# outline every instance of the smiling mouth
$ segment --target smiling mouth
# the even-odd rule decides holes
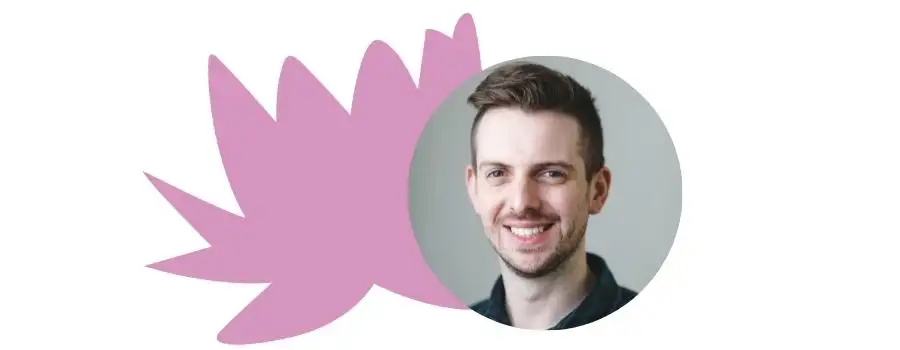
[[[518,237],[525,238],[531,238],[536,236],[546,231],[555,224],[550,223],[531,227],[519,227],[503,226],[508,230],[514,235]]]

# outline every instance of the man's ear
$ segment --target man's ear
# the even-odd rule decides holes
[[[591,186],[590,190],[592,194],[589,209],[590,214],[598,214],[604,206],[607,200],[611,184],[611,173],[608,167],[606,165],[594,175],[589,185]]]
[[[476,171],[472,165],[467,165],[465,172],[467,190],[469,199],[472,206],[476,213],[479,214],[479,210],[477,198],[477,175]]]

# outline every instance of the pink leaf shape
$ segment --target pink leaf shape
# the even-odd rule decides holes
[[[452,39],[439,32],[432,30],[427,30],[419,81],[420,95],[418,101],[425,106],[427,117],[422,120],[421,128],[423,129],[430,115],[443,101],[455,89],[473,75],[481,71],[480,53],[475,25],[471,15],[465,15],[457,22]]]
[[[261,278],[265,269],[253,260],[235,258],[234,256],[242,252],[228,248],[243,246],[231,242],[247,236],[239,235],[249,227],[243,218],[219,208],[180,190],[157,178],[147,174],[148,178],[157,189],[212,247],[204,249],[172,259],[159,262],[148,266],[163,271],[177,271],[176,273],[183,276],[216,281],[244,283],[264,283],[268,281]]]
[[[385,42],[372,42],[362,61],[350,114],[346,112],[315,76],[298,60],[286,58],[279,81],[276,114],[274,119],[215,56],[209,58],[209,83],[211,110],[223,166],[244,217],[227,212],[188,194],[148,174],[151,183],[211,246],[207,248],[150,265],[149,267],[189,277],[228,282],[251,283],[270,282],[270,286],[229,323],[218,336],[221,342],[236,344],[258,343],[296,336],[327,325],[355,306],[375,283],[406,297],[439,306],[465,308],[436,278],[421,255],[408,216],[408,177],[415,144],[432,111],[463,81],[481,70],[477,38],[471,15],[464,15],[458,22],[452,39],[434,31],[427,31],[420,83],[417,87],[397,54]]]
[[[349,125],[348,114],[343,107],[315,76],[299,61],[292,57],[285,59],[278,86],[276,112],[279,128],[289,138],[305,143],[304,146],[317,148],[339,146],[339,139],[320,130],[342,130]],[[333,157],[329,152],[310,152],[309,156],[317,156],[327,158]],[[320,159],[304,159],[304,163],[314,164]],[[292,153],[296,150],[288,149],[282,152]]]
[[[163,196],[191,225],[209,244],[218,245],[244,230],[247,226],[244,218],[217,207],[192,195],[180,190],[153,176],[145,173],[148,179]]]
[[[272,284],[261,293],[224,327],[217,337],[219,341],[228,344],[240,345],[253,344],[288,338],[309,332],[327,325],[340,317],[354,306],[359,298],[366,293],[368,288],[358,289],[348,289],[338,288],[318,283],[309,283],[304,289],[300,290],[280,284]]]
[[[274,149],[281,148],[275,122],[268,113],[245,88],[241,82],[214,56],[209,57],[209,86],[211,110],[213,117],[215,131],[224,167],[235,197],[245,216],[251,219],[256,216],[265,217],[268,209],[280,208],[272,203],[273,191],[278,191],[278,186],[272,186],[267,184],[278,184],[282,173],[278,171],[278,164],[284,161],[275,155],[267,156]]]
[[[245,252],[236,250],[232,247],[223,245],[210,247],[179,256],[175,258],[162,261],[149,265],[155,269],[165,271],[175,271],[182,276],[207,280],[240,283],[266,283],[265,274],[260,272],[259,264],[253,262],[253,260],[240,258]]]
[[[452,39],[435,31],[427,31],[419,86],[418,90],[397,54],[384,43],[376,42],[370,46],[362,63],[353,100],[352,114],[354,138],[362,144],[372,146],[361,150],[367,155],[360,160],[366,169],[386,169],[371,172],[360,190],[370,194],[366,198],[372,200],[371,206],[390,206],[392,215],[383,215],[383,211],[370,211],[364,222],[377,222],[380,231],[386,233],[371,238],[378,240],[370,244],[385,247],[391,247],[392,255],[381,255],[372,266],[376,284],[404,296],[434,305],[455,308],[466,308],[435,276],[422,256],[408,216],[408,175],[417,141],[432,113],[449,93],[470,76],[480,71],[480,59],[473,21],[468,14],[459,20]],[[402,232],[411,234],[386,234],[389,232]]]

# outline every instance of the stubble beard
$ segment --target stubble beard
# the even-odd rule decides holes
[[[547,257],[545,261],[536,268],[527,270],[517,266],[493,244],[491,245],[506,267],[517,276],[526,279],[537,279],[547,276],[556,272],[570,260],[578,250],[586,233],[587,221],[582,226],[567,235],[563,234],[561,239],[554,251]]]

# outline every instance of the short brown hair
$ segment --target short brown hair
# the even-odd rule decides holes
[[[477,128],[485,113],[492,108],[517,107],[529,112],[548,111],[555,111],[575,119],[579,125],[582,137],[580,144],[588,180],[605,166],[603,131],[599,114],[595,105],[595,99],[589,90],[580,84],[572,77],[542,65],[528,62],[516,62],[503,65],[497,68],[484,79],[467,99],[467,103],[477,110],[470,132],[471,161],[474,168],[478,162],[475,142]]]

